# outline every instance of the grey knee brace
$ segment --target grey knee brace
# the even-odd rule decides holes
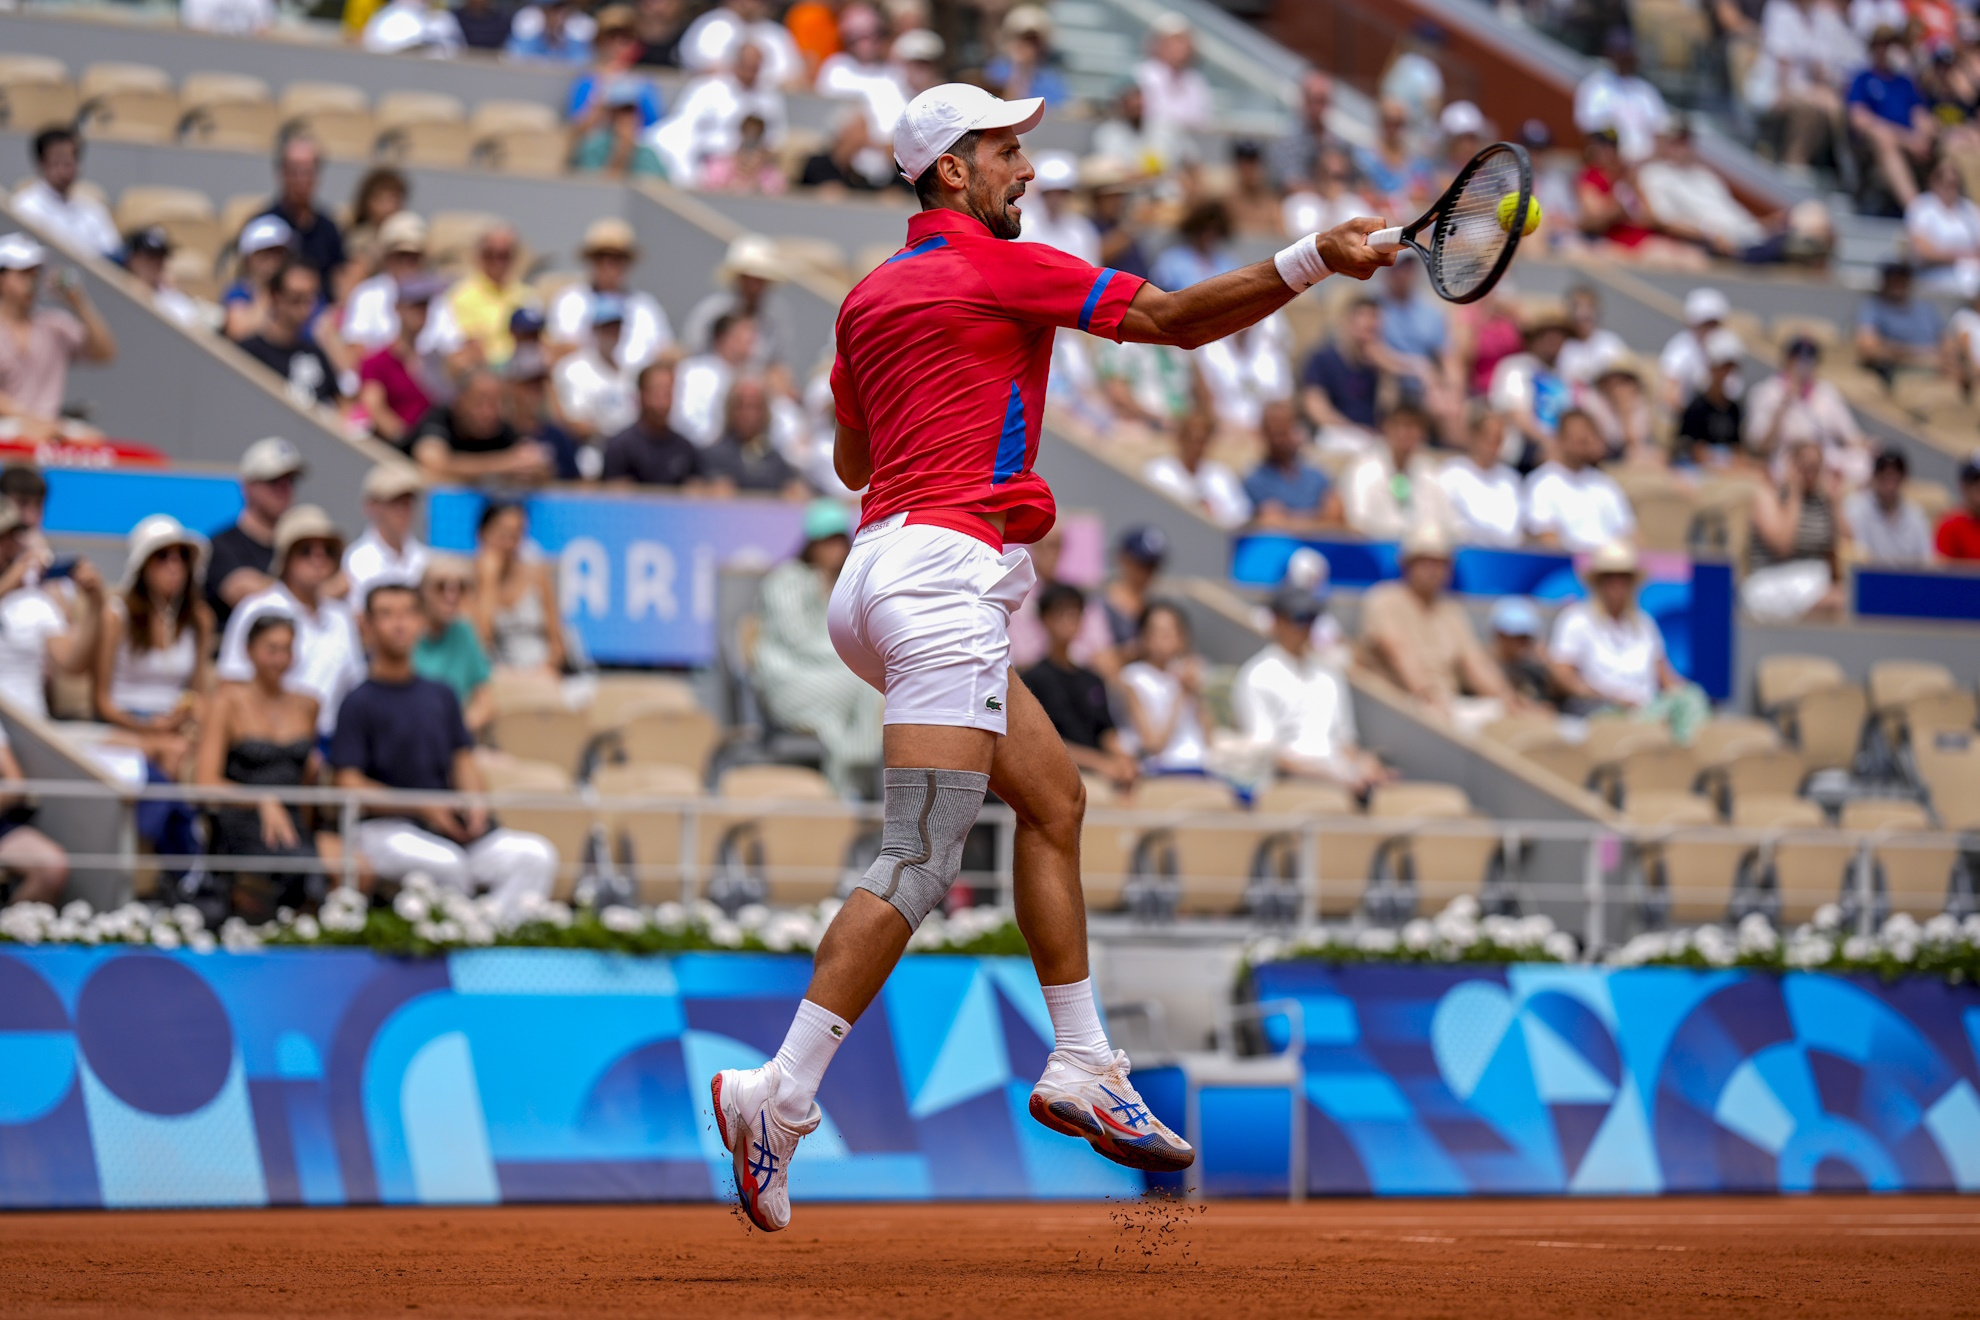
[[[868,890],[893,905],[914,929],[941,904],[959,874],[964,841],[980,810],[990,780],[987,774],[955,770],[887,768],[884,773],[884,819],[881,852],[856,887]]]

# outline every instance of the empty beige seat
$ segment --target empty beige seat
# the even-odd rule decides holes
[[[1266,832],[1249,826],[1227,787],[1210,779],[1179,777],[1152,779],[1139,785],[1127,805],[1138,811],[1161,813],[1163,825],[1140,831],[1135,841],[1131,872],[1149,876],[1174,876],[1179,884],[1179,912],[1229,914],[1242,908],[1254,855]]]
[[[1833,321],[1821,317],[1802,315],[1781,315],[1772,318],[1768,327],[1770,337],[1776,345],[1784,346],[1795,338],[1807,338],[1825,350],[1837,349],[1841,342],[1841,332]]]
[[[21,53],[0,53],[0,86],[22,83],[70,83],[68,66],[61,60],[53,57]]]
[[[165,185],[138,185],[125,189],[119,197],[115,211],[115,219],[119,232],[127,234],[137,229],[155,226],[165,228],[175,246],[213,254],[222,244],[219,225],[210,199],[203,193],[191,189]]]
[[[222,71],[199,71],[187,75],[180,85],[179,95],[182,106],[188,111],[219,104],[260,105],[267,108],[270,115],[274,113],[272,93],[267,81],[253,75]]]
[[[85,100],[123,91],[174,92],[169,75],[161,68],[144,64],[120,62],[100,62],[86,65],[78,82],[79,92]]]
[[[1569,743],[1563,740],[1556,743],[1529,747],[1522,753],[1529,762],[1543,770],[1556,776],[1576,789],[1585,789],[1593,769],[1591,758],[1583,745]]]
[[[1920,777],[1930,794],[1932,810],[1942,828],[1961,831],[1980,829],[1980,737],[1969,732],[1941,730],[1913,742],[1912,751]]]
[[[1637,525],[1637,538],[1642,548],[1653,551],[1682,552],[1688,548],[1697,512],[1695,498],[1687,491],[1680,488],[1645,492],[1631,497]]]
[[[1709,799],[1695,794],[1651,792],[1632,796],[1623,808],[1626,819],[1633,825],[1658,828],[1660,833],[1637,840],[1636,852],[1652,905],[1666,922],[1683,925],[1723,921],[1730,904],[1741,861],[1751,850],[1750,845],[1711,836],[1704,831],[1717,824],[1717,810]]]
[[[1721,766],[1740,756],[1778,749],[1781,744],[1779,732],[1772,724],[1758,718],[1739,716],[1722,716],[1709,721],[1696,731],[1690,746],[1701,767]]]
[[[71,125],[76,118],[81,102],[75,87],[64,79],[45,80],[29,77],[13,82],[0,77],[0,126],[12,132],[30,134],[49,127]]]
[[[499,671],[489,681],[489,691],[493,708],[498,713],[514,710],[566,709],[570,706],[565,698],[561,684],[554,679],[533,672]]]
[[[1899,706],[1900,716],[1908,738],[1915,740],[1931,732],[1972,730],[1976,721],[1976,701],[1972,691],[1954,688],[1915,696],[1901,702]]]
[[[1734,804],[1734,824],[1742,828],[1782,831],[1768,852],[1779,905],[1778,920],[1785,925],[1806,923],[1821,905],[1838,901],[1850,880],[1857,849],[1828,826],[1818,806],[1804,799],[1755,796]]]
[[[1861,743],[1869,706],[1864,689],[1854,683],[1812,690],[1779,707],[1784,736],[1796,747],[1809,771],[1835,768],[1846,769],[1853,763]]]
[[[1447,832],[1436,827],[1392,836],[1381,844],[1396,859],[1398,876],[1405,872],[1413,878],[1418,912],[1435,912],[1460,894],[1476,894],[1483,884],[1488,866],[1500,848],[1500,836],[1472,808],[1467,794],[1452,784],[1406,782],[1379,786],[1370,797],[1368,816],[1379,819],[1414,818],[1436,822],[1478,820],[1478,829]]]
[[[631,715],[650,709],[691,710],[700,708],[693,689],[685,680],[666,675],[628,673],[599,675],[589,711],[591,727],[600,732],[618,728]]]
[[[734,863],[763,876],[773,906],[815,902],[833,894],[844,876],[847,851],[861,824],[838,800],[823,776],[812,770],[790,766],[758,765],[734,767],[723,774],[717,786],[718,803],[703,817],[702,864],[716,864],[725,846]],[[798,804],[817,808],[806,814],[767,815],[750,804]]]
[[[81,130],[87,138],[139,143],[167,143],[177,137],[181,112],[176,94],[169,87],[161,89],[122,88],[84,99],[79,120]]]
[[[277,136],[278,122],[272,106],[266,103],[220,100],[190,110],[180,119],[179,138],[187,144],[222,149],[264,152],[271,150]]]
[[[1746,797],[1793,797],[1799,794],[1806,775],[1805,765],[1799,753],[1786,749],[1754,752],[1736,758],[1722,767],[1724,791],[1729,801],[1736,803]]]
[[[1356,815],[1354,800],[1345,788],[1331,784],[1281,779],[1260,790],[1253,798],[1253,810],[1260,814],[1286,814],[1318,817]]]
[[[1588,720],[1585,746],[1592,764],[1598,768],[1614,764],[1629,754],[1644,749],[1671,745],[1672,739],[1668,727],[1660,722],[1641,721],[1621,716],[1606,716]]]
[[[1099,815],[1122,807],[1111,784],[1098,776],[1082,774],[1087,797],[1087,813],[1082,825],[1080,858],[1083,895],[1088,909],[1096,911],[1113,911],[1121,906],[1136,832],[1127,825],[1095,819]]]
[[[568,899],[577,875],[581,872],[594,820],[591,808],[574,796],[570,774],[557,764],[484,751],[476,756],[488,789],[492,794],[526,794],[568,798],[568,805],[548,802],[526,804],[500,803],[492,811],[503,827],[543,835],[557,851],[559,863],[555,896]]]
[[[531,709],[511,709],[499,711],[490,722],[489,737],[494,746],[513,756],[546,762],[558,766],[568,775],[574,775],[590,742],[590,730],[583,712],[554,707]]]
[[[369,98],[361,88],[345,83],[310,80],[292,82],[285,86],[277,102],[280,113],[287,120],[321,111],[369,112]]]
[[[379,139],[378,148],[380,157],[402,165],[440,168],[464,168],[470,163],[472,144],[466,125],[458,121],[417,121],[383,131]]]
[[[466,260],[483,234],[504,222],[501,217],[492,213],[473,211],[439,210],[428,217],[427,254],[435,266],[449,266]]]
[[[325,157],[336,160],[363,162],[372,157],[377,135],[376,127],[367,109],[317,108],[298,114],[287,115],[283,122],[284,133],[305,135],[317,143]]]
[[[711,754],[722,740],[722,732],[712,714],[697,707],[675,708],[648,706],[631,713],[609,738],[617,757],[634,764],[680,766],[699,776],[704,773]]]
[[[1916,478],[1905,481],[1903,489],[1904,498],[1915,504],[1926,517],[1930,525],[1936,526],[1944,514],[1951,510],[1955,500],[1952,489],[1944,483]]]
[[[1757,700],[1762,713],[1770,713],[1785,703],[1790,703],[1811,692],[1848,684],[1847,676],[1838,663],[1828,657],[1797,654],[1776,654],[1761,659],[1756,672]]]
[[[1518,714],[1504,717],[1485,724],[1480,735],[1487,740],[1521,752],[1532,746],[1549,745],[1561,739],[1558,718],[1547,714]]]
[[[570,150],[569,137],[559,128],[508,128],[493,132],[477,135],[474,140],[475,159],[489,168],[503,173],[542,176],[562,174],[567,163]]]
[[[556,130],[560,122],[558,112],[550,106],[528,101],[493,99],[478,103],[468,121],[477,139],[516,129]]]
[[[1919,697],[1955,690],[1956,684],[1951,671],[1945,666],[1936,663],[1904,660],[1884,660],[1872,664],[1867,677],[1871,706],[1879,715],[1897,711],[1906,702]]]
[[[1606,777],[1613,788],[1611,800],[1622,804],[1637,792],[1684,793],[1691,791],[1698,777],[1698,764],[1688,747],[1666,745],[1642,747],[1628,753],[1614,763]],[[1598,782],[1604,778],[1604,772],[1597,770]]]
[[[1926,919],[1945,909],[1959,849],[1946,835],[1932,833],[1929,819],[1922,806],[1906,801],[1870,799],[1848,802],[1842,810],[1841,825],[1845,830],[1885,832],[1887,836],[1872,844],[1872,853],[1883,880],[1891,911]]]
[[[443,93],[420,90],[397,90],[383,93],[372,108],[373,116],[382,132],[417,123],[466,123],[465,108],[459,98]]]
[[[609,800],[601,804],[600,815],[616,861],[632,873],[642,902],[650,903],[681,898],[683,827],[682,812],[653,807],[621,808],[610,805],[610,798],[698,798],[702,793],[699,774],[677,765],[601,765],[590,782],[598,798]]]

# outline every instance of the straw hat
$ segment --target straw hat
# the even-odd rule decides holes
[[[279,579],[285,571],[287,555],[297,543],[309,540],[326,540],[336,547],[334,553],[340,560],[346,540],[345,536],[326,512],[318,506],[305,504],[291,507],[276,523],[271,575]]]
[[[594,221],[585,230],[579,254],[587,258],[603,253],[616,253],[631,257],[637,253],[638,247],[635,231],[630,223],[621,218],[608,216]]]
[[[420,471],[403,462],[379,463],[367,473],[362,486],[364,499],[383,503],[407,496],[417,496],[426,490],[427,484]]]
[[[209,551],[208,538],[186,528],[172,515],[160,513],[145,517],[134,526],[128,536],[126,562],[118,584],[118,592],[128,592],[136,586],[144,566],[154,555],[167,548],[180,545],[191,547],[194,553],[192,581],[196,584],[203,580]]]
[[[1615,540],[1602,545],[1590,555],[1584,568],[1584,576],[1591,581],[1601,576],[1621,574],[1640,576],[1641,570],[1635,547],[1627,541]]]
[[[1438,523],[1430,521],[1419,521],[1410,529],[1400,543],[1399,560],[1404,563],[1420,558],[1431,558],[1449,560],[1454,557],[1455,549],[1450,538]]]
[[[781,253],[772,240],[756,234],[742,234],[731,242],[724,259],[717,271],[717,280],[726,283],[738,276],[748,276],[778,283],[787,278],[786,266]]]

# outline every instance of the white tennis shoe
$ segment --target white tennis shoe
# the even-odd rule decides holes
[[[782,1230],[789,1224],[788,1165],[801,1138],[817,1129],[823,1116],[815,1101],[804,1120],[794,1126],[781,1118],[772,1102],[781,1075],[775,1059],[756,1069],[719,1071],[711,1081],[713,1108],[724,1146],[730,1151],[738,1202],[753,1224],[767,1233]]]
[[[1055,1050],[1050,1054],[1043,1076],[1031,1093],[1029,1108],[1034,1119],[1055,1131],[1085,1139],[1101,1155],[1127,1167],[1154,1172],[1175,1172],[1188,1168],[1195,1160],[1195,1150],[1153,1115],[1128,1080],[1130,1065],[1125,1051],[1115,1051],[1111,1067],[1097,1073],[1074,1058]]]

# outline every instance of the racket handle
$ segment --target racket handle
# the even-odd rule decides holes
[[[1374,232],[1367,237],[1367,245],[1376,252],[1384,253],[1397,251],[1402,245],[1402,227],[1396,226]]]

